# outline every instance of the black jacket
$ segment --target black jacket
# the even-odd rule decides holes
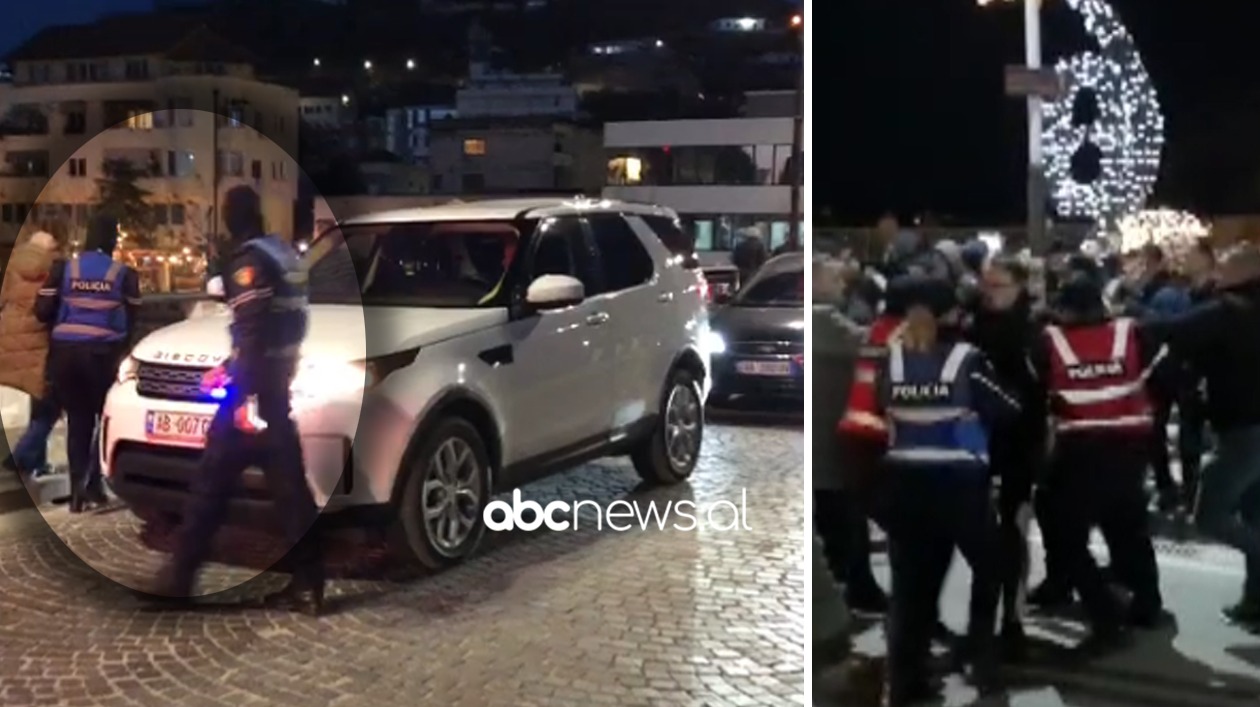
[[[1016,395],[1022,404],[1021,412],[1012,424],[994,434],[991,452],[994,467],[998,467],[1005,462],[1018,463],[1041,448],[1045,440],[1047,409],[1044,387],[1029,362],[1040,335],[1040,327],[1034,322],[1031,298],[1025,293],[1011,310],[993,311],[980,307],[970,308],[971,318],[967,334],[969,341],[986,355],[1002,385]]]
[[[1236,289],[1218,292],[1216,296],[1179,316],[1151,322],[1147,326],[1205,377],[1208,390],[1207,417],[1215,429],[1222,431],[1260,425],[1260,336],[1260,283],[1254,283]]]

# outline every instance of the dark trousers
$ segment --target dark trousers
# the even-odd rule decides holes
[[[17,468],[26,472],[42,471],[48,466],[47,453],[49,438],[63,412],[53,395],[47,395],[43,398],[32,400],[29,424],[21,437],[13,448],[11,454],[12,459]]]
[[[1096,526],[1100,529],[1108,545],[1113,570],[1119,580],[1133,592],[1133,609],[1142,612],[1158,611],[1162,606],[1158,570],[1149,528],[1144,485],[1149,449],[1141,441],[1114,435],[1088,437],[1064,435],[1058,439],[1052,462],[1052,481],[1063,492],[1055,505],[1061,525],[1063,561],[1073,586],[1079,594],[1095,629],[1112,629],[1123,621],[1119,602],[1089,550],[1090,531]]]
[[[995,472],[1003,480],[998,504],[999,516],[999,529],[998,533],[1002,615],[1004,625],[1021,624],[1026,596],[1030,561],[1027,534],[1031,519],[1033,476],[1040,461],[1038,453],[1025,450],[1024,454],[1008,456],[994,456],[1001,466],[995,466]]]
[[[868,517],[861,502],[852,491],[828,489],[815,491],[816,511],[816,521],[829,569],[848,591],[865,591],[878,588],[871,566],[871,537]]]
[[[1150,463],[1153,469],[1157,488],[1162,493],[1168,493],[1176,490],[1176,483],[1171,474],[1171,463],[1169,449],[1168,429],[1171,419],[1171,413],[1175,402],[1171,399],[1161,396],[1153,399],[1154,409],[1154,425],[1153,434],[1151,438]]]
[[[67,452],[72,492],[78,494],[97,494],[104,492],[98,464],[94,463],[92,451],[98,420],[103,410],[107,395],[116,377],[121,355],[119,349],[93,344],[70,344],[54,342],[49,360],[55,405],[60,405],[64,409],[67,419]]]
[[[1063,484],[1053,478],[1046,478],[1037,488],[1034,496],[1033,505],[1036,520],[1042,536],[1042,543],[1045,555],[1045,580],[1051,587],[1068,587],[1071,583],[1064,550],[1064,528],[1062,507],[1071,500],[1064,498]]]
[[[892,595],[888,634],[890,683],[905,686],[926,678],[926,668],[933,632],[938,620],[940,595],[956,548],[972,568],[973,582],[967,639],[980,655],[991,650],[999,590],[997,566],[997,520],[991,497],[991,484],[986,474],[959,473],[937,468],[890,468],[889,508],[890,560],[892,575]]]
[[[205,452],[192,489],[192,496],[185,510],[172,563],[176,587],[191,593],[197,572],[208,558],[215,533],[224,522],[229,503],[247,467],[258,466],[263,470],[289,550],[285,563],[293,575],[294,584],[302,588],[322,588],[324,580],[322,550],[315,523],[319,512],[308,485],[297,427],[291,418],[288,391],[259,396],[259,414],[267,423],[267,430],[254,434],[240,431],[233,422],[234,403],[223,403],[210,428]]]
[[[1243,597],[1250,602],[1260,602],[1260,425],[1243,428],[1224,431],[1218,434],[1217,453],[1204,470],[1196,511],[1196,526],[1209,536],[1226,543],[1242,552],[1246,560],[1246,580]]]
[[[1178,440],[1183,486],[1183,493],[1188,505],[1192,508],[1198,495],[1203,459],[1206,448],[1206,402],[1196,380],[1193,385],[1187,387],[1178,403],[1180,415]]]

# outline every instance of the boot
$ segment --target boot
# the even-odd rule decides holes
[[[845,601],[851,612],[866,615],[882,615],[887,613],[889,608],[889,598],[872,579],[868,582],[856,582],[848,586],[845,593]]]
[[[1075,603],[1074,591],[1052,578],[1047,578],[1030,593],[1027,598],[1028,604],[1044,611],[1051,611],[1069,608]]]
[[[86,500],[82,491],[76,487],[72,487],[69,500],[69,512],[73,514],[80,514],[86,510]]]
[[[280,591],[263,596],[261,604],[264,608],[290,611],[316,617],[322,615],[324,611],[324,587],[323,583],[300,582],[294,578]]]
[[[1023,662],[1027,659],[1028,644],[1026,635],[1021,624],[1016,622],[1010,622],[1003,627],[1000,638],[1001,652],[1004,661],[1011,664],[1018,664]]]

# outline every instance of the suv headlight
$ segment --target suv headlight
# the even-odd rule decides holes
[[[121,363],[118,369],[116,377],[117,382],[122,384],[138,378],[139,362],[132,356],[128,354]]]
[[[727,344],[725,339],[720,333],[710,330],[706,332],[703,340],[703,344],[708,351],[710,355],[719,355],[725,353],[727,349]]]
[[[362,366],[351,363],[310,360],[303,360],[291,386],[291,391],[295,399],[334,399],[364,390],[373,383],[369,372]]]

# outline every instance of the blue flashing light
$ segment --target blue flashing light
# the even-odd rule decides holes
[[[213,399],[220,401],[224,400],[227,396],[227,389],[223,387],[217,387],[211,390],[210,395]]]

